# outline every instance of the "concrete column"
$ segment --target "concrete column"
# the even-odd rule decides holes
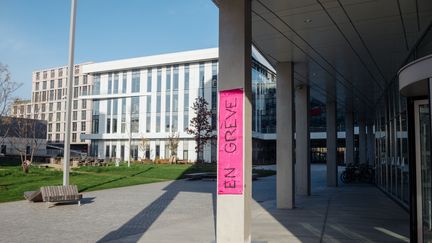
[[[359,121],[359,162],[360,164],[364,164],[367,163],[366,144],[367,146],[366,135],[366,124],[364,118],[360,118]]]
[[[370,165],[374,165],[375,161],[375,135],[373,131],[373,124],[368,124],[367,127],[367,160]]]
[[[346,145],[346,152],[345,150],[346,155],[346,159],[345,163],[348,165],[349,164],[353,164],[354,162],[354,125],[353,112],[349,109],[348,109],[345,114],[345,129],[346,141],[345,139]]]
[[[276,198],[277,208],[286,208],[290,209],[294,207],[294,169],[293,154],[294,136],[294,126],[293,122],[294,116],[294,100],[293,85],[294,81],[293,76],[293,67],[292,63],[280,63],[276,65],[277,77],[276,102],[276,123],[277,133],[276,162],[277,166],[276,185]]]
[[[310,109],[309,94],[310,96],[309,86],[305,85],[300,85],[296,87],[295,94],[295,117],[296,121],[295,126],[296,137],[295,164],[295,177],[296,193],[300,195],[310,195],[311,190],[310,189],[310,134],[309,130],[310,118]]]
[[[243,194],[229,194],[217,195],[217,203],[216,242],[220,243],[233,242],[251,242],[251,214],[252,158],[252,108],[251,104],[252,96],[251,73],[251,4],[250,0],[219,0],[219,74],[218,91],[238,89],[243,89],[243,161],[241,162],[243,166]]]
[[[326,142],[327,148],[327,186],[334,187],[338,185],[337,159],[337,131],[336,108],[336,102],[333,97],[327,97],[326,106],[326,112],[327,134]]]

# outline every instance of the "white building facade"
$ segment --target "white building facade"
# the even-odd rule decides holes
[[[207,100],[209,109],[213,112],[210,121],[212,127],[216,132],[216,125],[218,65],[218,48],[207,49],[143,57],[89,64],[82,67],[84,75],[88,75],[94,84],[92,95],[81,96],[81,100],[89,100],[93,104],[91,133],[81,135],[81,140],[91,140],[89,155],[102,158],[118,158],[122,160],[128,160],[130,155],[132,160],[149,159],[168,159],[173,152],[169,147],[169,136],[176,134],[179,138],[178,148],[174,152],[179,160],[193,162],[197,160],[195,149],[196,144],[192,135],[186,133],[185,129],[189,126],[190,121],[195,115],[191,108],[197,97],[202,96]],[[203,160],[207,162],[216,161],[216,138],[205,145],[202,156]],[[255,61],[260,56],[253,56],[257,67],[253,71],[261,74],[253,76],[267,79],[274,83],[274,72]],[[270,76],[263,75],[263,69],[268,69]],[[257,104],[256,109],[262,110],[261,106]],[[145,139],[145,145],[141,142]]]
[[[168,147],[168,136],[178,133],[179,143],[176,152],[178,159],[186,161],[195,161],[197,157],[195,151],[195,143],[193,137],[185,132],[194,113],[190,107],[198,96],[204,96],[209,103],[209,108],[215,107],[215,103],[217,72],[217,49],[202,50],[168,54],[90,64],[83,67],[83,72],[92,76],[94,84],[92,95],[82,96],[82,100],[91,100],[93,104],[92,121],[92,130],[90,135],[82,135],[81,139],[91,140],[90,155],[100,157],[119,158],[126,161],[131,154],[133,160],[142,159],[167,159],[172,153]],[[207,161],[211,161],[211,143],[209,143],[204,150],[203,158]],[[148,141],[145,147],[141,145],[143,139]]]

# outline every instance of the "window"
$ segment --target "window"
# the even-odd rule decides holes
[[[73,109],[78,109],[78,100],[73,100]]]
[[[170,104],[171,106],[170,102],[170,98],[171,98],[169,94],[166,95],[166,100],[165,105],[166,103],[166,109],[165,110],[166,112],[170,112]]]
[[[122,117],[121,120],[121,133],[125,133],[126,127],[126,121],[125,117]]]
[[[112,100],[108,100],[106,101],[107,103],[107,115],[111,115],[111,104]]]
[[[36,80],[39,80],[40,78],[40,72],[36,72]]]
[[[62,88],[62,79],[58,79],[58,86],[57,84],[58,87],[56,88]]]
[[[98,74],[97,73],[94,77],[93,93],[95,95],[99,95],[100,93],[100,75]]]
[[[204,64],[202,61],[199,65],[199,88],[201,97],[204,97]]]
[[[54,90],[50,90],[49,96],[49,100],[54,100]]]
[[[72,122],[72,131],[77,131],[77,122]]]
[[[112,131],[113,133],[117,133],[117,118],[113,118],[112,121]]]
[[[60,123],[56,123],[56,132],[60,132]]]
[[[50,70],[50,76],[52,79],[55,75],[55,70]]]
[[[48,126],[48,132],[52,132],[52,123],[49,123]]]
[[[107,83],[108,87],[107,85],[108,90],[108,94],[112,94],[112,73],[109,73],[108,76],[108,85]]]
[[[49,111],[53,111],[53,103],[49,103]]]
[[[86,109],[87,107],[87,100],[83,100],[81,101],[82,103],[82,109]]]
[[[111,131],[111,120],[109,117],[106,121],[106,133],[110,133]]]
[[[46,79],[47,77],[47,71],[43,71],[43,79]]]
[[[92,133],[95,134],[99,133],[99,115],[93,115],[92,120]]]
[[[171,66],[167,66],[166,69],[166,90],[168,94],[171,89]]]
[[[132,97],[131,100],[132,105],[131,108],[131,114],[139,114],[139,97]]]
[[[161,112],[161,96],[158,92],[156,102],[156,112],[159,113]]]
[[[54,89],[54,80],[50,80],[50,89]]]
[[[78,87],[74,87],[73,92],[73,97],[76,98],[78,97]]]
[[[160,114],[157,114],[156,117],[156,132],[160,132]]]
[[[114,99],[113,102],[113,115],[117,115],[118,113],[118,99]]]
[[[119,84],[119,74],[117,73],[115,73],[114,76],[113,92],[114,94],[118,94]]]
[[[77,111],[73,111],[72,116],[73,121],[74,120],[78,120],[77,117]]]
[[[86,131],[86,122],[81,122],[81,131]]]
[[[115,158],[116,156],[116,145],[112,145],[111,157]]]
[[[146,115],[146,132],[149,133],[151,128],[151,115],[152,114],[148,113]]]
[[[41,83],[37,82],[35,84],[35,90],[38,91],[39,89],[39,84]]]
[[[109,157],[110,155],[110,146],[108,145],[106,145],[105,153],[105,157]]]
[[[62,98],[62,89],[57,89],[57,95],[56,93],[57,99],[57,100],[61,100]]]
[[[58,76],[63,76],[63,70],[64,69],[60,68],[58,70]]]
[[[79,77],[74,77],[74,85],[77,86],[79,85]]]
[[[177,91],[179,87],[178,88],[179,84],[179,76],[178,78],[179,73],[179,69],[178,65],[174,65],[173,76],[173,90],[176,91]]]
[[[43,81],[42,85],[42,89],[45,90],[47,89],[47,81]]]
[[[176,112],[178,111],[178,94],[176,91],[173,95],[173,101],[172,108],[173,106],[173,111]]]
[[[6,153],[6,145],[1,145],[1,152],[0,150],[1,154],[5,155]]]
[[[122,108],[121,113],[124,117],[126,113],[126,98],[122,98],[122,106],[121,110]]]
[[[61,110],[61,102],[57,102],[56,110],[57,108],[57,110]]]
[[[140,92],[140,74],[139,70],[134,70],[132,73],[132,93]]]
[[[48,117],[48,121],[52,121],[53,117],[53,113],[49,113]]]
[[[77,140],[77,134],[76,133],[72,133],[72,142],[76,142]]]
[[[152,86],[152,70],[150,67],[147,71],[147,92],[151,92]]]
[[[81,83],[86,84],[88,83],[88,75],[83,75],[83,82]]]
[[[170,121],[170,117],[168,113],[166,116],[165,114],[165,132],[170,132],[170,128],[171,126]]]
[[[56,120],[59,121],[61,120],[61,114],[62,113],[58,112],[56,114]]]
[[[151,113],[151,96],[149,95],[147,96],[146,97],[146,111],[147,113]]]
[[[88,92],[86,91],[88,90],[87,87],[88,86],[83,86],[82,89],[82,94],[83,96],[87,95]]]
[[[131,132],[134,133],[138,133],[139,131],[139,117],[132,117],[131,120]]]
[[[60,141],[60,134],[56,134],[55,137],[55,141],[58,142]]]
[[[157,92],[161,92],[161,82],[162,82],[161,80],[162,70],[160,66],[157,70]]]
[[[84,110],[82,111],[81,112],[81,120],[86,120],[86,111]]]
[[[127,85],[127,73],[125,72],[123,72],[122,77],[122,93],[124,94],[126,93]]]

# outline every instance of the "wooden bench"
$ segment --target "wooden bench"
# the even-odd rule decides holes
[[[76,185],[69,185],[65,186],[49,186],[41,187],[41,192],[43,201],[48,203],[56,204],[54,203],[74,202],[78,202],[79,207],[80,205],[80,201],[82,198],[82,194],[78,194],[78,189]]]

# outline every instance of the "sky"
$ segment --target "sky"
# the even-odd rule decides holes
[[[78,0],[77,5],[75,44],[75,63],[104,61],[189,50],[217,47],[218,43],[218,10],[211,0]],[[13,95],[17,98],[31,98],[31,74],[35,70],[67,65],[68,56],[70,14],[71,0],[0,0],[0,62],[7,65],[14,81],[23,84]]]

